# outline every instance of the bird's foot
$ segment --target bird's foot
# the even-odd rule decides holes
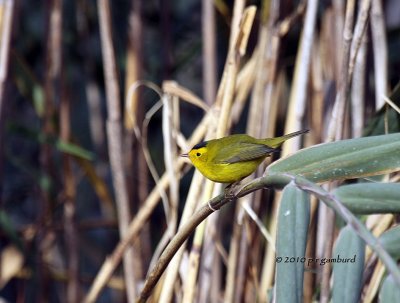
[[[240,191],[241,187],[237,185],[241,184],[240,183],[240,181],[236,181],[236,182],[229,184],[225,189],[225,198],[228,199],[232,199],[236,198],[237,195]]]

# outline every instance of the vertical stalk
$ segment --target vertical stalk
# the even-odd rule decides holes
[[[288,114],[285,127],[285,133],[289,133],[297,130],[302,129],[304,115],[306,110],[306,106],[310,69],[311,56],[314,42],[314,33],[317,14],[318,0],[310,0],[307,5],[304,28],[301,34],[300,43],[296,57],[296,61],[292,87],[290,95]],[[283,157],[289,153],[299,149],[301,137],[297,137],[289,141],[284,145],[283,152]]]
[[[127,177],[127,183],[132,185],[128,188],[131,203],[135,212],[142,206],[148,194],[149,189],[148,180],[149,172],[144,155],[140,136],[135,136],[132,130],[136,127],[135,123],[142,124],[144,117],[144,105],[142,91],[140,87],[136,90],[134,94],[129,94],[130,87],[142,79],[143,71],[143,35],[142,12],[142,0],[131,0],[131,8],[128,19],[129,23],[128,30],[127,56],[126,67],[125,90],[125,104],[131,104],[132,112],[125,111],[124,120],[125,128],[128,130],[125,135],[125,147],[124,152],[126,159],[126,166],[129,167]],[[146,267],[149,263],[151,257],[150,226],[146,223],[140,236],[140,238],[133,242],[135,270],[136,279],[142,279]]]
[[[8,0],[4,1],[0,4],[3,13],[1,25],[0,44],[0,208],[2,207],[3,187],[2,177],[3,171],[4,138],[4,124],[6,104],[6,91],[8,75],[9,58],[10,54],[10,49],[12,30],[13,17],[14,13],[14,0]]]
[[[130,219],[130,212],[128,194],[124,168],[123,145],[123,137],[121,124],[120,91],[118,81],[116,62],[112,39],[110,3],[108,0],[98,0],[98,8],[100,31],[106,92],[106,97],[108,113],[107,123],[108,151],[109,151],[110,163],[113,179],[113,184],[116,197],[116,202],[118,213],[119,230],[121,239],[126,235]],[[134,274],[133,251],[131,247],[125,251],[123,259],[125,280],[128,302],[134,302],[136,295],[136,283]]]
[[[376,0],[372,1],[371,16],[371,30],[373,45],[374,60],[375,90],[375,103],[376,109],[380,109],[385,103],[383,97],[387,95],[388,83],[388,51],[387,40],[385,30],[385,21],[382,6],[382,0]]]
[[[62,154],[63,180],[63,186],[64,224],[64,232],[67,254],[67,271],[68,275],[67,286],[66,301],[70,303],[79,301],[79,284],[78,280],[79,274],[79,257],[77,231],[75,219],[76,209],[75,203],[76,191],[76,186],[74,176],[72,169],[72,160],[71,156],[67,154]],[[52,61],[53,65],[52,73],[57,85],[54,89],[54,95],[58,94],[60,101],[60,124],[59,126],[61,139],[65,142],[69,142],[71,138],[70,133],[70,100],[65,94],[65,89],[62,76],[63,72],[63,49],[62,44],[63,30],[63,1],[57,0],[54,4],[51,20],[51,33],[52,41],[51,41],[53,57]]]
[[[214,101],[216,93],[217,78],[216,47],[216,39],[215,16],[215,12],[213,2],[215,1],[209,0],[202,0],[202,24],[203,58],[203,92],[204,98],[207,104],[211,105]]]
[[[48,3],[47,29],[45,61],[44,92],[45,99],[44,102],[45,108],[42,123],[42,135],[46,138],[50,138],[56,136],[56,131],[54,123],[54,118],[56,111],[56,104],[59,100],[61,96],[60,92],[61,84],[61,48],[62,30],[61,26],[62,4],[62,0],[53,0]],[[55,190],[54,186],[57,182],[57,177],[54,166],[53,151],[49,143],[46,142],[41,144],[40,159],[42,184],[41,191],[43,201],[39,216],[38,244],[39,248],[39,252],[37,256],[39,286],[36,299],[40,301],[49,301],[49,276],[48,267],[46,264],[46,256],[54,243],[52,232],[49,228],[53,220],[52,215],[52,206],[54,202],[54,194]]]
[[[75,202],[76,196],[76,183],[72,168],[72,160],[71,156],[67,154],[63,154],[62,160],[64,191],[63,189],[64,209],[64,229],[66,246],[68,259],[67,261],[68,267],[67,296],[67,302],[72,303],[80,301],[79,298],[79,260],[78,239],[76,223],[76,206]],[[70,127],[71,123],[70,118],[70,99],[62,93],[60,107],[60,137],[65,142],[70,142]]]

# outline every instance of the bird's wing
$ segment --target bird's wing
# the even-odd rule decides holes
[[[250,161],[256,159],[267,156],[269,154],[275,151],[278,151],[279,149],[272,148],[262,144],[251,143],[239,142],[240,143],[230,144],[225,146],[220,149],[217,154],[218,154],[214,159],[214,163],[221,163],[230,164],[240,162]]]

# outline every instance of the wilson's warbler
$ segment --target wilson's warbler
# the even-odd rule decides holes
[[[207,178],[215,182],[224,183],[234,183],[239,181],[253,173],[266,157],[272,153],[278,151],[283,142],[291,138],[308,132],[308,130],[302,130],[279,137],[262,139],[257,139],[245,134],[238,134],[203,142],[196,145],[186,154],[182,154],[183,157],[188,157],[195,167]]]

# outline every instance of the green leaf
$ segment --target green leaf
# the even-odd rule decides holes
[[[346,140],[317,145],[304,149],[286,158],[278,160],[270,165],[267,169],[268,174],[274,174],[289,173],[303,176],[309,180],[315,182],[321,182],[331,180],[336,180],[357,178],[388,173],[400,170],[400,133]]]
[[[337,196],[348,209],[355,213],[360,214],[387,213],[400,213],[400,184],[396,183],[359,183],[355,184],[340,186],[333,191],[333,194]]]
[[[400,259],[400,225],[390,229],[382,234],[379,238],[380,241],[382,245],[391,256],[396,259]]]
[[[78,157],[88,160],[92,160],[94,158],[94,154],[91,152],[77,145],[72,143],[66,142],[60,139],[56,140],[55,145],[59,150],[68,154]]]
[[[39,117],[43,117],[44,114],[45,102],[44,92],[41,86],[39,85],[34,85],[33,88],[33,102],[35,110],[38,116]]]
[[[303,191],[290,184],[284,188],[278,215],[276,263],[276,302],[302,302],[303,296],[303,276],[305,259],[305,253],[307,241],[307,234],[310,214],[309,195]]]
[[[335,261],[332,260],[333,266],[333,284],[332,299],[333,303],[346,303],[359,302],[361,292],[363,271],[364,267],[365,247],[365,243],[348,225],[342,229],[336,242],[334,252],[332,257]]]
[[[48,144],[55,147],[60,151],[68,154],[88,160],[93,160],[95,154],[81,147],[76,144],[70,142],[66,142],[57,137],[51,136],[46,135],[38,130],[34,129],[30,129],[24,126],[13,123],[9,123],[7,127],[11,131],[27,139],[33,140],[41,144]]]
[[[387,276],[384,281],[381,287],[379,294],[379,302],[382,303],[387,303],[398,302],[398,301],[400,297],[400,288],[396,284],[393,279],[392,276]]]

